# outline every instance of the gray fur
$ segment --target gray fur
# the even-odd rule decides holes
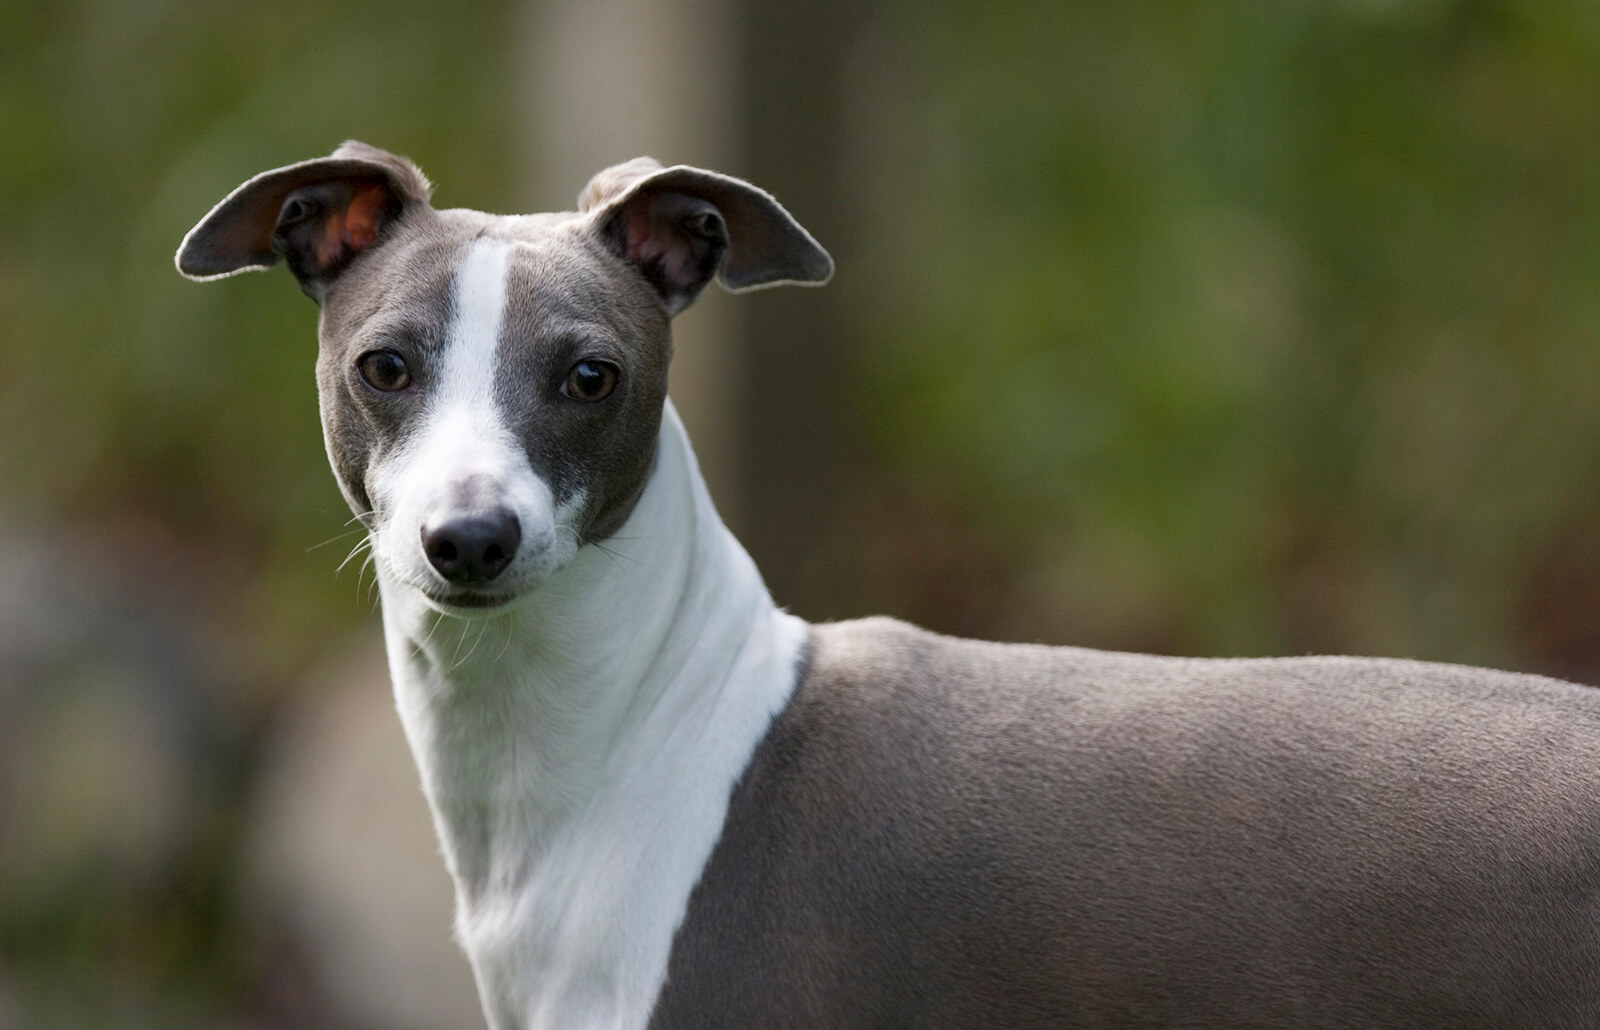
[[[1417,1028],[1600,1027],[1600,691],[1539,677],[1409,661],[1345,658],[1198,660],[954,640],[884,618],[814,627],[807,673],[735,791],[726,826],[677,938],[654,1030],[754,1027],[856,1028],[1281,1027]]]

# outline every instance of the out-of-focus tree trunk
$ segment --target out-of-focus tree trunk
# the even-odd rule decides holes
[[[772,190],[840,262],[839,281],[822,290],[782,289],[763,296],[749,310],[748,382],[741,399],[747,414],[742,440],[749,523],[742,535],[781,605],[816,620],[863,613],[837,610],[841,585],[851,577],[830,566],[840,558],[824,545],[832,527],[849,513],[852,489],[866,460],[858,444],[850,374],[853,335],[844,315],[851,284],[861,285],[863,271],[850,265],[855,220],[851,173],[842,163],[848,114],[842,82],[859,21],[867,11],[865,0],[826,0],[801,4],[786,0],[751,0],[741,5],[742,85],[739,95],[749,175]]]

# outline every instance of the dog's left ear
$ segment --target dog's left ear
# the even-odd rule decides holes
[[[820,285],[832,277],[833,259],[770,194],[735,178],[687,166],[663,168],[651,158],[639,158],[596,174],[579,197],[579,211],[591,214],[596,233],[612,252],[635,265],[659,294],[670,315],[688,307],[713,276],[732,293],[780,284]]]
[[[204,281],[270,267],[284,257],[305,292],[320,302],[328,286],[356,255],[381,243],[389,226],[409,208],[427,205],[431,184],[410,160],[352,140],[339,147],[332,155],[261,173],[231,192],[186,235],[175,257],[178,270],[189,278]]]

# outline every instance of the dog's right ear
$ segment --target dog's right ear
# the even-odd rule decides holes
[[[329,285],[356,255],[381,243],[389,226],[410,207],[427,205],[432,185],[409,160],[352,140],[329,156],[258,174],[230,193],[186,235],[175,257],[179,272],[192,279],[206,281],[253,270],[265,270],[284,257],[304,292],[321,302]]]

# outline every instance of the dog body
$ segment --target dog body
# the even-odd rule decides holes
[[[812,627],[776,608],[751,561],[719,520],[666,391],[671,319],[714,277],[731,289],[826,280],[832,261],[771,197],[737,179],[640,160],[598,174],[574,213],[509,217],[431,207],[428,183],[409,161],[353,143],[329,157],[263,173],[230,194],[183,241],[178,268],[195,279],[219,277],[285,260],[321,309],[318,381],[329,456],[345,495],[370,532],[396,700],[457,892],[457,926],[493,1028],[1292,1026],[1600,1026],[1600,693],[1539,677],[1376,659],[1189,660],[952,640],[884,619]]]

